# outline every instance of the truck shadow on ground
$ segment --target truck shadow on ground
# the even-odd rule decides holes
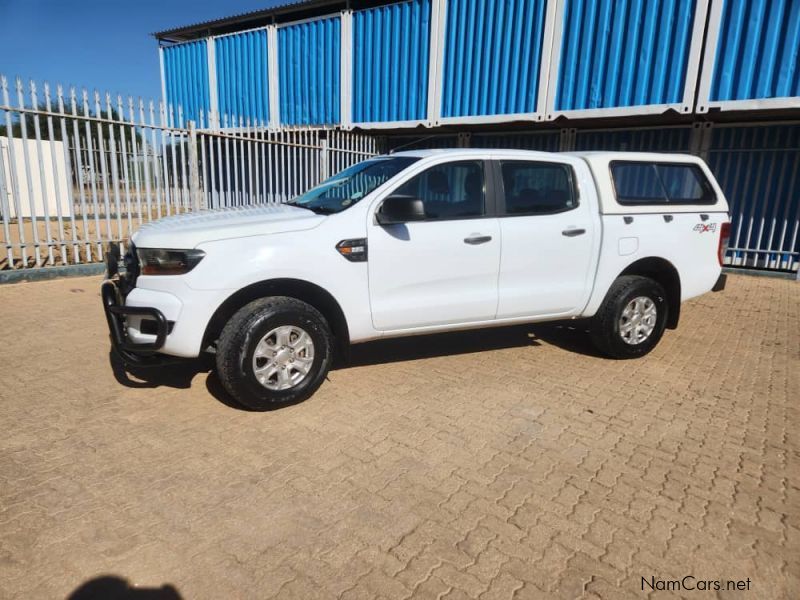
[[[549,345],[558,347],[571,352],[593,356],[600,356],[591,343],[585,325],[569,322],[554,322],[543,324],[530,324],[434,334],[374,341],[352,346],[350,360],[334,365],[333,370],[344,368],[399,362],[451,355],[467,354],[505,349]]]
[[[434,334],[374,341],[353,346],[348,361],[338,358],[334,363],[332,371],[351,368],[430,358],[440,356],[450,356],[524,347],[554,346],[574,353],[597,357],[601,356],[591,343],[585,325],[577,322],[553,322],[541,324],[531,324]],[[215,373],[213,357],[178,361],[164,366],[140,367],[125,366],[112,350],[109,355],[109,361],[116,380],[122,385],[132,388],[150,388],[167,387],[177,389],[189,389],[193,380],[199,373],[207,373],[206,386],[209,393],[225,405],[240,410],[249,410],[240,405],[227,394]]]

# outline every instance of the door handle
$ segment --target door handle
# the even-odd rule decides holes
[[[562,235],[569,237],[573,237],[577,236],[582,235],[587,231],[582,228],[573,228],[571,229],[566,229],[562,231]]]
[[[463,239],[466,244],[475,245],[486,243],[492,240],[492,236],[486,235],[480,236],[482,235],[474,235]]]

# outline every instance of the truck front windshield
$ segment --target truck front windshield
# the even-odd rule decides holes
[[[330,214],[337,213],[353,205],[377,188],[418,160],[416,157],[393,157],[389,156],[370,159],[359,163],[344,170],[287,203],[311,210],[320,214]]]

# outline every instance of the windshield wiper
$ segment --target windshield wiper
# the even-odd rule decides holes
[[[312,211],[316,214],[325,215],[335,214],[340,211],[329,208],[320,206],[309,206],[296,203],[290,201],[285,203],[286,204],[300,208]]]
[[[328,215],[337,213],[338,211],[330,208],[324,207],[314,207],[309,209],[311,210],[317,214],[324,215]]]

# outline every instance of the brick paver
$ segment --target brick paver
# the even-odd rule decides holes
[[[145,589],[171,585],[161,597],[206,598],[642,598],[641,578],[751,579],[751,592],[710,593],[682,592],[688,598],[800,598],[800,517],[798,419],[800,392],[800,285],[786,280],[730,277],[728,290],[686,303],[680,329],[669,332],[650,357],[621,363],[594,356],[582,333],[562,328],[533,326],[376,343],[356,350],[356,366],[335,370],[312,400],[270,413],[250,413],[233,407],[212,375],[194,366],[165,368],[144,379],[112,371],[96,278],[0,286],[0,598],[63,598],[97,576],[112,575]],[[681,596],[658,591],[652,598]]]

